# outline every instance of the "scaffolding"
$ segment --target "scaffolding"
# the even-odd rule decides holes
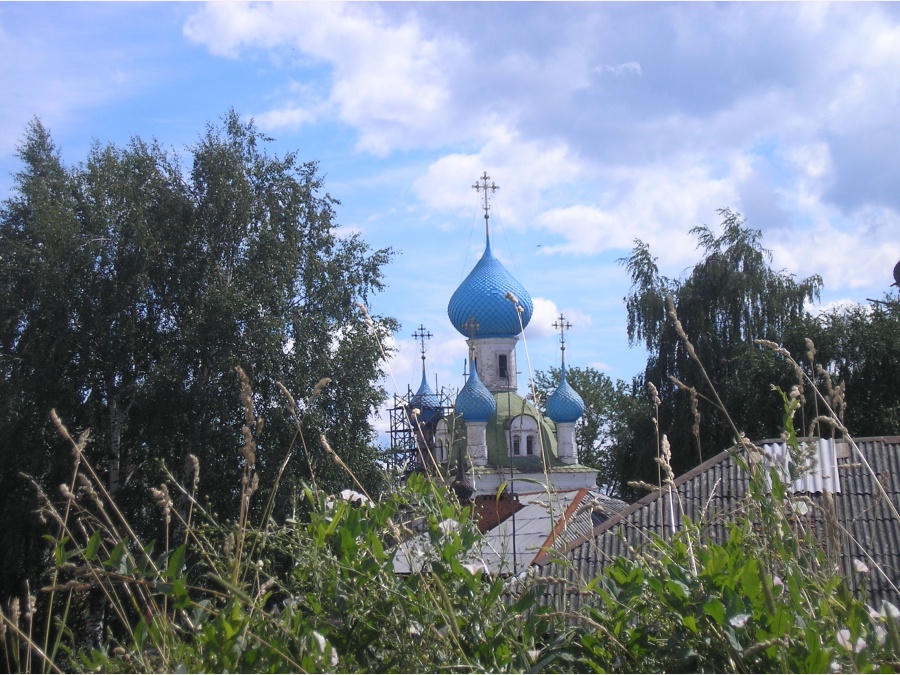
[[[438,404],[420,408],[416,393],[409,389],[405,395],[395,394],[393,407],[389,409],[390,445],[386,452],[385,461],[390,471],[407,476],[411,473],[424,470],[423,461],[432,462],[433,454],[435,431],[438,421],[452,413],[455,394],[442,389],[434,397]],[[418,414],[414,415],[413,410],[419,410]]]

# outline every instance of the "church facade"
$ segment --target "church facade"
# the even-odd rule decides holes
[[[502,487],[508,493],[589,489],[596,487],[596,471],[579,464],[573,429],[585,410],[582,399],[565,379],[565,330],[570,326],[561,315],[554,327],[560,330],[562,349],[561,381],[547,401],[544,415],[529,397],[523,397],[518,390],[517,348],[520,337],[532,318],[533,306],[530,294],[506,269],[491,251],[489,194],[497,189],[485,173],[473,187],[484,196],[485,248],[482,257],[450,298],[447,311],[451,324],[467,341],[469,349],[469,370],[465,384],[456,397],[452,411],[436,419],[429,416],[430,405],[435,397],[428,385],[423,366],[422,384],[412,399],[420,415],[429,420],[428,450],[433,460],[450,475],[456,475],[457,493],[475,496],[495,496]]]

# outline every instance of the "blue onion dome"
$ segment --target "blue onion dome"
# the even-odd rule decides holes
[[[546,409],[546,415],[556,423],[575,423],[584,413],[584,403],[582,397],[567,383],[565,375],[565,364],[561,370],[561,380],[559,385],[547,400]]]
[[[479,338],[517,336],[530,321],[533,311],[532,299],[525,289],[493,255],[488,237],[483,256],[451,297],[448,306],[448,315],[454,327],[466,337],[472,337],[464,326],[470,317],[476,322],[478,327],[474,337]],[[507,297],[507,293],[513,293],[523,310],[521,328],[515,306]]]
[[[419,388],[411,399],[410,403],[415,407],[425,410],[433,409],[439,407],[439,401],[437,396],[429,386],[425,372],[423,369],[422,381]]]
[[[468,380],[458,395],[456,401],[456,412],[462,415],[466,423],[477,422],[486,422],[492,417],[496,410],[496,403],[492,395],[478,377],[476,368],[472,367]]]

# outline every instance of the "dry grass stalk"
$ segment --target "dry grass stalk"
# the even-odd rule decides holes
[[[372,501],[370,496],[357,478],[353,472],[333,449],[328,442],[323,432],[320,436],[320,442],[325,450],[330,455],[337,465],[341,467],[351,478],[355,484],[366,497],[368,499]]]

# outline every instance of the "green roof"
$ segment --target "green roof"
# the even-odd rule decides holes
[[[507,433],[512,420],[521,415],[529,416],[537,421],[541,439],[535,449],[538,453],[543,447],[547,468],[556,468],[564,466],[558,458],[555,422],[542,416],[533,403],[524,399],[517,392],[499,392],[493,394],[496,405],[496,410],[493,416],[488,420],[486,428],[486,442],[488,450],[488,467],[510,467],[526,471],[541,471],[545,467],[540,454],[530,456],[524,455],[510,457],[507,448]],[[460,447],[464,450],[466,443],[466,431],[461,419],[456,422],[455,436],[456,440],[450,456],[450,466],[455,466]],[[454,421],[448,419],[453,434]]]

